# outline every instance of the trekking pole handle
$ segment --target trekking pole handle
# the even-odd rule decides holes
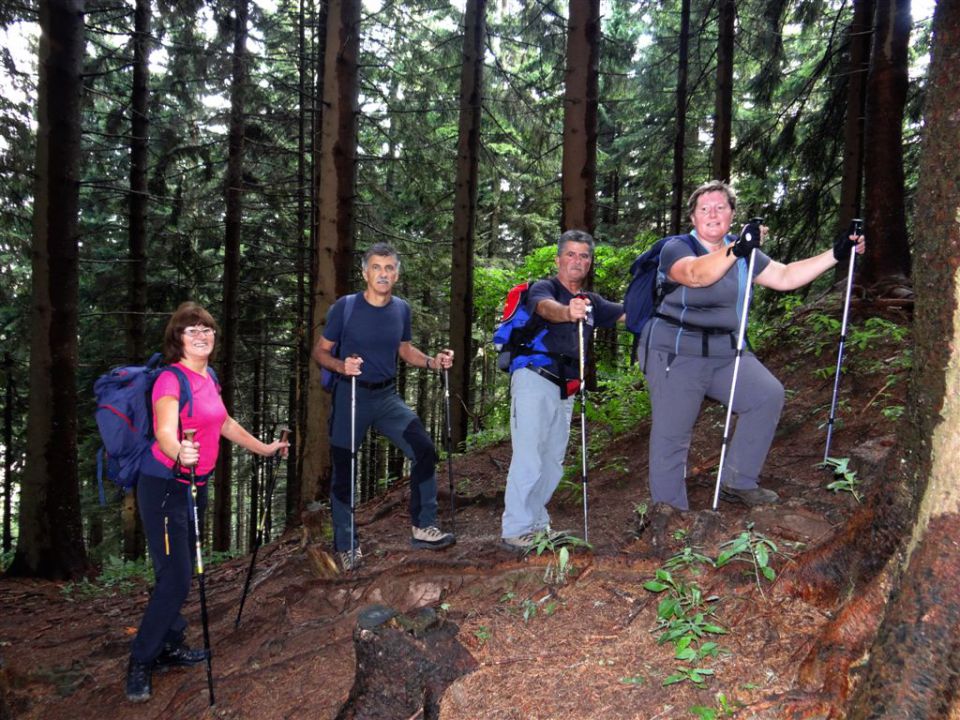
[[[280,442],[288,442],[288,438],[290,431],[290,429],[286,427],[280,429],[280,439],[279,437]],[[279,455],[281,451],[277,451],[277,455]]]

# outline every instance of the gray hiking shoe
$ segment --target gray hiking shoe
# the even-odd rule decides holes
[[[501,548],[520,553],[525,553],[532,549],[535,533],[527,533],[519,536],[509,537],[502,537],[500,541]]]
[[[412,526],[412,530],[411,545],[416,548],[422,548],[434,550],[440,550],[455,544],[456,538],[453,534],[444,532],[435,526],[430,526],[423,528]]]
[[[741,503],[750,506],[758,506],[762,505],[775,504],[779,502],[779,498],[778,494],[771,490],[758,487],[747,489],[734,488],[729,486],[721,485],[720,492],[720,498],[728,502]]]
[[[362,566],[363,558],[361,549],[358,545],[352,554],[349,549],[342,551],[336,553],[336,557],[343,572],[350,572],[358,569]]]

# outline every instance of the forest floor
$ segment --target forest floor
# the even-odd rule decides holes
[[[350,693],[355,671],[353,633],[359,611],[376,602],[410,613],[428,605],[459,627],[459,640],[476,661],[476,669],[453,683],[441,698],[441,718],[488,720],[635,719],[711,717],[694,706],[711,708],[717,716],[779,718],[779,699],[798,694],[797,667],[832,614],[777,590],[800,554],[833,536],[858,505],[851,493],[827,490],[834,474],[817,465],[822,458],[838,336],[812,336],[813,315],[839,317],[838,298],[833,294],[800,311],[759,354],[787,388],[787,403],[761,483],[781,494],[781,505],[755,509],[721,502],[718,514],[710,511],[725,414],[721,405],[707,402],[695,431],[688,484],[692,512],[666,514],[653,507],[642,523],[635,506],[647,501],[647,422],[593,450],[589,463],[590,549],[572,553],[573,570],[563,583],[543,578],[555,555],[518,557],[497,547],[510,446],[503,443],[455,458],[458,544],[440,553],[410,549],[404,484],[358,510],[366,564],[357,574],[318,578],[302,533],[297,530],[262,548],[240,629],[233,627],[249,557],[209,567],[206,584],[213,642],[217,705],[209,710],[204,667],[155,675],[153,700],[140,706],[127,703],[122,692],[128,646],[150,591],[142,582],[131,591],[86,599],[65,593],[62,583],[0,579],[0,720],[71,720],[123,718],[333,718]],[[720,569],[701,562],[675,573],[711,596],[712,621],[728,631],[713,638],[723,650],[693,666],[677,660],[671,643],[658,644],[657,607],[664,596],[643,588],[665,561],[686,548],[716,558],[725,543],[750,530],[777,545],[769,560],[777,579],[760,579],[744,556]],[[857,345],[851,332],[832,456],[855,456],[864,444],[894,452],[895,407],[904,405],[907,372],[902,361],[910,340],[881,332]],[[550,507],[553,526],[582,536],[582,504],[574,486],[562,486]],[[700,688],[689,679],[664,686],[663,680],[683,666],[711,669]],[[193,591],[185,609],[191,644],[201,646],[198,597]],[[575,418],[567,464],[579,468],[580,422]],[[860,474],[861,493],[881,478]],[[446,463],[438,465],[440,488],[447,488]],[[893,310],[891,320],[907,326],[908,317]],[[446,492],[440,506],[448,523]]]

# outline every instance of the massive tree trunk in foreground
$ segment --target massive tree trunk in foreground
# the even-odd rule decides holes
[[[318,196],[319,212],[317,253],[315,257],[312,308],[311,347],[322,332],[328,310],[337,297],[349,293],[349,276],[352,268],[358,101],[358,60],[361,0],[332,0],[328,4],[326,50],[324,63],[323,106]],[[329,439],[327,424],[330,408],[330,397],[320,389],[320,369],[311,361],[306,399],[307,423],[303,459],[301,503],[305,505],[317,499],[328,488],[330,479]]]
[[[960,119],[960,2],[940,2],[935,9],[933,54],[925,112],[925,132],[921,158],[915,237],[917,262],[915,276],[916,308],[914,324],[915,348],[910,407],[912,416],[904,437],[914,471],[907,480],[916,482],[920,508],[907,546],[905,567],[892,595],[866,667],[865,680],[850,706],[850,718],[943,718],[960,716],[958,669],[960,626],[960,501],[956,464],[960,454],[960,315],[960,158],[957,151]]]
[[[78,360],[78,226],[81,74],[84,45],[83,0],[49,0],[40,4],[40,29],[36,169],[32,255],[33,296],[31,313],[30,378],[26,468],[22,485],[17,550],[7,574],[70,580],[80,576],[88,567],[83,543],[77,467],[77,403],[76,372]]]
[[[960,163],[956,151],[960,120],[955,110],[960,99],[960,4],[940,3],[935,14],[933,51],[918,192],[915,338],[909,409],[911,422],[901,424],[899,442],[884,471],[876,471],[869,498],[836,538],[800,557],[792,570],[785,574],[777,591],[800,596],[833,612],[834,618],[811,648],[799,668],[798,685],[809,693],[805,698],[782,698],[778,704],[779,713],[801,709],[831,717],[868,718],[958,718],[956,639],[960,626],[960,500],[957,490],[956,461],[960,454],[960,339],[957,309],[960,304],[960,223]],[[865,656],[867,665],[853,673],[851,667]]]

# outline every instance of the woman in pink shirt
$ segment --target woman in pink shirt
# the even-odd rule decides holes
[[[153,563],[156,582],[136,637],[132,643],[126,682],[126,698],[137,703],[151,698],[153,671],[178,666],[192,666],[206,661],[205,651],[190,649],[183,640],[187,621],[179,614],[191,586],[195,540],[188,502],[191,469],[196,471],[198,517],[202,521],[207,499],[207,483],[216,465],[221,436],[257,454],[269,456],[281,451],[285,454],[288,442],[275,441],[267,445],[251,435],[228,414],[220,396],[220,387],[207,365],[215,349],[217,326],[209,312],[194,302],[183,302],[167,323],[163,344],[165,360],[175,370],[159,374],[152,391],[155,440],[150,453],[143,459],[137,484],[138,505]],[[181,407],[180,395],[182,382],[189,382],[192,400]],[[183,430],[196,430],[193,441],[185,439]]]

